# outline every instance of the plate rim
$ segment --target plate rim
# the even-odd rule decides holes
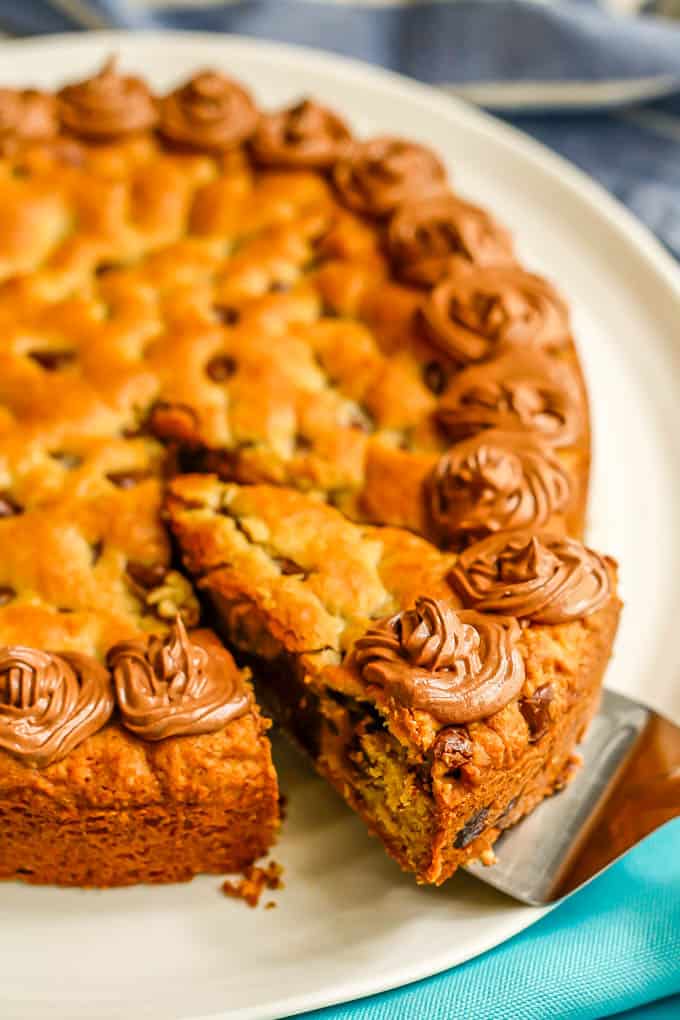
[[[158,43],[196,46],[196,65],[201,64],[201,48],[223,46],[227,49],[253,51],[272,58],[278,65],[294,62],[299,68],[301,60],[313,75],[315,66],[327,73],[334,66],[341,78],[349,76],[368,90],[402,94],[410,103],[418,102],[437,116],[480,133],[495,143],[503,143],[530,162],[535,170],[586,205],[644,259],[680,306],[680,267],[654,234],[625,205],[579,167],[522,131],[460,98],[397,72],[373,65],[365,61],[310,46],[284,43],[231,33],[154,29],[140,30],[102,30],[48,34],[42,36],[0,40],[0,52],[34,53],[64,51],[74,48],[97,52],[100,48],[143,50]],[[272,1020],[388,992],[453,969],[500,945],[540,920],[555,907],[526,909],[526,913],[511,916],[504,935],[478,940],[473,950],[452,965],[443,952],[428,963],[404,968],[395,980],[355,979],[346,987],[335,986],[330,995],[320,990],[293,994],[264,1006],[246,1006],[195,1015],[192,1020]]]

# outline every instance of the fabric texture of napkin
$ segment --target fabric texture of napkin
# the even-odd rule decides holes
[[[680,1019],[680,818],[652,835],[603,875],[530,928],[499,947],[447,973],[382,995],[307,1014],[305,1020],[467,1020],[595,1020],[662,999],[666,1014],[659,1009],[658,1017]],[[657,1012],[642,1010],[636,1020],[657,1020]]]
[[[189,0],[0,0],[0,31],[18,35],[98,28],[180,28],[231,32],[310,45],[353,56],[417,77],[487,106],[584,168],[632,209],[678,258],[680,254],[680,22],[655,16],[649,3],[644,16],[628,16],[588,0],[549,3],[524,0]],[[379,996],[309,1014],[310,1020],[525,1020],[588,1020],[619,1013],[633,1020],[680,1020],[680,819],[651,837],[605,874],[532,927],[500,947],[448,973]],[[680,14],[680,0],[659,0],[657,11]]]

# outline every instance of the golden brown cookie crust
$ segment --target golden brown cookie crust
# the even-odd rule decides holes
[[[263,167],[257,156],[268,113],[251,145],[243,133],[244,99],[235,84],[206,73],[159,103],[198,117],[201,130],[233,132],[237,141],[221,153],[210,144],[171,145],[161,130],[132,131],[123,117],[118,135],[94,143],[65,124],[61,136],[43,141],[15,140],[18,147],[0,184],[0,211],[8,227],[0,240],[1,322],[7,338],[1,403],[14,436],[27,418],[55,429],[59,423],[92,433],[142,429],[182,449],[194,465],[243,482],[268,481],[314,490],[353,517],[422,530],[420,458],[445,454],[452,441],[438,411],[461,364],[423,325],[431,287],[398,283],[388,223],[346,200],[326,167]],[[397,195],[394,229],[417,213],[411,187],[425,178],[439,196],[425,201],[464,210],[472,208],[452,190],[441,163],[431,153],[396,139],[354,144],[353,155],[336,154],[337,166],[352,167],[352,183],[383,212]],[[484,329],[501,337],[505,348],[541,346],[542,312],[527,313],[517,281],[536,280],[508,263],[503,244],[498,267],[492,246],[478,265],[458,255],[446,272],[482,287],[485,311],[475,311],[468,323],[479,323],[482,361],[497,354]],[[587,489],[589,444],[587,422],[557,454],[574,481],[568,517],[570,530],[580,532]],[[276,122],[283,149],[316,144],[334,124],[332,112],[303,104]],[[576,376],[574,402],[581,403],[582,386],[565,306],[555,298],[564,333],[547,354],[552,365]],[[110,69],[94,90],[115,105],[128,90],[136,95],[133,113],[140,110],[143,81]],[[410,481],[402,502],[386,485],[376,464],[393,456],[402,460]],[[418,258],[444,258],[450,238],[436,219],[417,249]],[[466,283],[460,292],[477,301],[477,292]]]
[[[0,108],[0,645],[80,653],[104,660],[112,645],[166,634],[178,615],[189,629],[199,625],[202,609],[187,572],[175,561],[160,511],[166,479],[189,469],[216,473],[222,478],[188,478],[172,486],[168,513],[198,588],[212,590],[237,632],[254,626],[265,657],[285,651],[314,676],[337,666],[333,684],[347,699],[359,698],[356,681],[338,662],[371,621],[411,605],[421,596],[452,598],[447,576],[456,559],[425,539],[463,548],[475,535],[458,532],[453,543],[433,524],[427,481],[460,437],[442,425],[447,399],[471,352],[477,370],[520,347],[550,360],[550,374],[568,373],[581,424],[569,442],[545,451],[568,480],[569,494],[540,525],[578,537],[582,532],[588,488],[590,438],[583,381],[563,300],[515,264],[507,231],[453,190],[438,154],[403,139],[356,140],[336,113],[309,103],[263,117],[242,85],[209,70],[158,98],[139,76],[110,64],[85,82],[68,83],[57,95],[3,89]],[[276,783],[261,715],[255,704],[216,733],[162,739],[153,750],[113,720],[39,775],[0,752],[5,876],[85,885],[168,880],[247,863],[270,844],[277,822]],[[562,739],[562,754],[591,701],[617,615],[612,601],[595,636],[577,620],[557,642],[586,686]],[[316,763],[340,787],[352,753],[387,759],[396,749],[366,731],[352,750],[329,743]],[[437,726],[403,709],[391,718],[389,740],[427,754]],[[420,876],[438,882],[462,857],[437,862],[436,839],[428,829],[429,863],[392,848]],[[428,311],[435,288],[476,303],[462,312],[465,339],[446,322],[452,307],[438,299],[436,330]],[[183,784],[207,756],[219,763],[205,781],[224,791],[211,806]],[[125,825],[107,791],[140,765],[141,771]],[[173,860],[169,850],[188,797],[198,796],[196,839],[187,837]],[[157,867],[143,864],[135,850],[155,826],[159,833]],[[30,824],[21,825],[15,789],[24,789]],[[384,809],[365,806],[358,788],[348,797],[366,817]],[[234,826],[216,824],[216,814],[234,811]],[[100,842],[96,833],[98,811],[108,820]],[[522,810],[542,795],[538,779]],[[79,852],[76,834],[81,823],[88,836]],[[242,605],[258,608],[249,625]],[[31,841],[44,820],[44,843]],[[198,520],[191,501],[206,511]]]

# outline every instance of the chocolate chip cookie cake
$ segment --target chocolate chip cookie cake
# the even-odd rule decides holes
[[[564,299],[547,280],[520,266],[510,234],[489,213],[455,191],[436,152],[396,136],[359,140],[341,116],[308,98],[277,111],[260,111],[248,89],[218,71],[202,71],[162,97],[111,61],[86,81],[67,83],[56,93],[0,88],[0,685],[0,877],[39,882],[107,886],[243,869],[271,846],[278,828],[277,783],[260,702],[417,881],[440,883],[470,858],[491,861],[494,839],[568,779],[575,747],[595,709],[619,613],[614,562],[582,545],[591,456],[587,398]]]

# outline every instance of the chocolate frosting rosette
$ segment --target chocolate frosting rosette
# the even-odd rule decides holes
[[[90,79],[66,86],[58,94],[60,118],[64,126],[75,134],[94,140],[106,140],[147,130],[155,125],[157,118],[155,101],[146,85],[140,78],[118,74],[115,58],[107,62],[99,73]]]
[[[440,458],[425,481],[425,501],[432,527],[439,541],[448,545],[467,538],[481,537],[494,532],[543,527],[553,515],[565,510],[570,502],[571,488],[569,478],[562,466],[545,447],[523,435],[492,430],[455,445]]]
[[[238,83],[216,71],[205,70],[199,73],[160,101],[160,131],[169,140],[189,147],[219,151],[232,148],[247,140],[255,130],[258,118],[257,108],[250,94]]]
[[[471,546],[461,554],[449,575],[449,581],[465,606],[479,611],[507,614],[545,624],[563,623],[588,616],[602,607],[611,595],[610,575],[605,559],[575,539],[560,535],[523,531],[518,533],[493,535]]]
[[[397,276],[409,283],[427,286],[433,286],[454,269],[458,260],[482,266],[514,263],[514,256],[511,235],[485,210],[450,194],[443,194],[405,204],[397,210],[390,222],[386,239],[387,250]]]
[[[524,663],[516,645],[521,630],[515,619],[488,616],[468,611],[458,611],[445,601],[424,597],[417,600],[414,608],[377,622],[356,643],[352,655],[362,678],[367,684],[379,687],[405,707],[428,712],[439,722],[446,725],[463,723],[488,717],[503,708],[522,688],[525,677]]]
[[[265,166],[289,168],[325,169],[333,165],[346,149],[351,139],[351,132],[343,119],[331,110],[310,99],[305,99],[293,106],[278,112],[261,116],[256,132],[251,141],[251,150],[256,161]]]
[[[432,343],[461,365],[487,359],[509,347],[530,347],[535,349],[554,350],[566,345],[571,335],[567,305],[547,281],[516,266],[488,266],[458,265],[454,272],[435,287],[421,306],[419,314],[425,330]]]
[[[437,156],[429,148],[395,137],[385,136],[354,144],[345,156],[336,163],[333,172],[333,179],[341,201],[355,212],[377,217],[387,216],[405,201],[426,195],[441,192],[446,188],[446,170]]]
[[[75,652],[51,653],[23,646],[0,647],[0,747],[28,765],[44,768],[65,756],[88,737],[103,727],[113,713],[114,701],[109,672],[93,657]]]
[[[121,642],[110,649],[107,658],[113,677],[117,700],[123,723],[129,730],[142,739],[156,742],[171,736],[208,733],[221,729],[231,720],[244,713],[250,705],[250,696],[233,661],[215,639],[203,632],[193,632],[190,639],[179,615],[167,636]]]
[[[569,366],[552,360],[538,352],[531,353],[518,351],[509,353],[493,361],[471,366],[454,375],[436,410],[436,419],[448,437],[454,440],[466,438],[487,429],[533,433],[543,441],[555,447],[569,446],[581,439],[587,428],[585,407],[579,385]]]

